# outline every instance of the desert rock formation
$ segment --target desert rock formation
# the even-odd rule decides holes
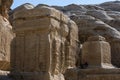
[[[16,36],[13,41],[13,50],[11,54],[12,62],[11,60],[12,70],[12,74],[16,80],[23,80],[17,77],[23,76],[21,77],[26,80],[60,80],[58,79],[64,80],[64,78],[63,73],[70,67],[75,67],[75,63],[76,61],[75,57],[77,52],[78,46],[77,48],[78,34],[78,28],[76,24],[65,15],[61,12],[55,9],[50,7],[44,6],[39,5],[35,7],[30,4],[25,4],[21,6],[19,6],[15,11],[14,9],[13,17],[14,21],[13,22],[13,32],[17,33],[16,34]],[[28,75],[27,76],[27,77],[24,76]]]
[[[110,45],[108,42],[106,42],[104,37],[97,35],[98,36],[93,36],[89,37],[87,41],[83,44],[82,53],[82,65],[83,65],[82,69],[80,68],[71,68],[67,69],[64,76],[65,76],[65,80],[72,80],[70,79],[75,80],[119,80],[120,78],[120,69],[116,68],[111,64],[111,60]]]
[[[0,14],[8,19],[8,13],[10,9],[11,4],[12,6],[13,0],[0,0]]]
[[[79,30],[79,39],[80,43],[84,43],[87,39],[89,36],[94,35],[101,35],[105,37],[108,42],[110,42],[112,54],[112,62],[115,66],[120,67],[120,63],[119,59],[120,59],[119,55],[120,51],[119,52],[120,48],[117,44],[116,46],[116,42],[118,44],[120,40],[120,27],[119,29],[120,23],[120,14],[119,10],[120,12],[119,6],[120,8],[120,1],[109,1],[111,2],[106,2],[101,4],[91,5],[83,5],[71,4],[67,6],[61,7],[63,8],[57,8],[61,6],[52,6],[55,8],[62,11],[69,16],[70,16],[70,18],[74,21],[75,21],[78,26]]]
[[[44,4],[40,4],[36,6],[29,3],[24,4],[16,8],[9,13],[10,17],[8,15],[9,10],[13,0],[0,0],[0,79],[5,80],[120,80],[120,68],[119,70],[120,64],[120,27],[119,29],[120,23],[120,1],[116,1],[106,2],[101,4],[87,5],[82,5],[72,4],[65,6],[51,6]],[[10,23],[13,25],[11,27]]]
[[[6,12],[7,12],[10,7],[11,4],[13,4],[7,1],[9,0],[0,0],[0,70],[10,70],[10,55],[11,51],[10,53],[11,50],[10,45],[11,47],[11,43],[13,36],[12,27],[7,19],[8,17]]]

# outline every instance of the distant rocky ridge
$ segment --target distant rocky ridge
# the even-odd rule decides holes
[[[65,6],[51,6],[61,11],[66,12],[72,12],[73,10],[74,14],[77,14],[77,12],[81,12],[79,13],[86,11],[84,12],[91,10],[98,10],[111,11],[120,11],[120,7],[119,9],[120,5],[120,1],[109,1],[111,2],[100,3],[102,4],[98,4],[94,5],[96,4],[92,5],[82,5],[72,4]],[[42,3],[42,5],[43,5],[43,4]]]

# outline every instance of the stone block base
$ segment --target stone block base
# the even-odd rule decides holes
[[[53,75],[49,74],[51,73],[43,72],[24,72],[20,73],[11,73],[10,76],[12,76],[13,80],[64,80],[64,78],[63,74]]]
[[[120,80],[120,69],[68,69],[65,74],[65,80]]]

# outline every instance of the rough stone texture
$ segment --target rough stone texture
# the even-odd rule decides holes
[[[111,49],[109,44],[107,41],[106,43],[104,37],[100,36],[91,36],[93,37],[89,37],[87,42],[83,43],[82,52],[82,62],[83,66],[85,63],[87,66],[87,68],[113,68],[113,66],[111,64],[111,50],[109,49]]]
[[[41,4],[37,5],[36,7],[28,3],[18,7],[10,12],[10,18],[11,22],[14,26],[13,27],[13,31],[17,34],[11,44],[10,42],[13,36],[12,37],[11,27],[8,21],[4,17],[8,18],[7,14],[10,6],[13,0],[0,0],[0,14],[1,14],[0,19],[1,26],[8,26],[0,28],[0,38],[1,36],[0,43],[0,51],[1,49],[0,56],[0,69],[8,70],[9,66],[9,57],[10,43],[12,48],[11,57],[11,67],[12,67],[10,77],[5,71],[0,71],[0,80],[11,80],[11,75],[16,80],[64,80],[64,75],[66,80],[120,80],[120,69],[115,68],[111,65],[111,61],[116,67],[120,67],[120,49],[119,45],[120,41],[120,27],[119,29],[120,23],[120,1],[116,1],[104,3],[99,5],[81,5],[71,4],[67,6],[52,6],[59,10],[55,10],[47,5]],[[60,10],[66,14],[73,20],[78,24],[78,29],[74,22],[70,20],[67,16],[61,12],[57,11]],[[93,36],[96,35],[101,35],[106,38],[106,42],[104,41],[105,39],[100,37],[94,37],[88,38],[89,36]],[[110,53],[110,47],[111,45],[111,56]],[[86,42],[87,38],[89,40]],[[106,43],[109,42],[110,45]],[[78,33],[79,30],[79,35]],[[79,41],[78,39],[79,36]]]
[[[86,41],[89,36],[94,35],[99,35],[97,34],[104,36],[109,43],[110,41],[112,55],[115,55],[113,56],[112,57],[112,62],[115,66],[119,67],[120,65],[119,56],[118,56],[120,52],[118,51],[120,51],[120,47],[113,42],[111,42],[115,40],[119,41],[120,39],[120,27],[119,29],[120,23],[120,1],[109,1],[111,2],[106,2],[101,4],[87,5],[82,5],[72,4],[65,6],[51,6],[59,10],[64,12],[66,14],[71,17],[71,19],[75,21],[77,24],[79,28],[79,39],[80,43],[82,43]],[[80,56],[81,52],[80,54],[77,56]]]
[[[75,21],[78,26],[79,30],[79,39],[81,43],[85,42],[89,36],[96,35],[101,35],[105,37],[107,41],[111,43],[112,44],[114,43],[114,42],[112,43],[112,41],[116,40],[119,41],[120,39],[120,34],[119,29],[120,31],[119,26],[119,20],[111,20],[107,22],[106,23],[102,21],[97,19],[94,17],[87,15],[81,15],[77,16],[77,15],[75,16],[71,16],[71,19]],[[120,62],[118,62],[117,61],[119,60],[116,59],[119,59],[118,54],[119,52],[115,54],[113,53],[117,50],[115,48],[119,49],[120,50],[119,46],[115,45],[114,46],[112,45],[111,46],[112,55],[115,55],[110,57],[115,60],[112,60],[113,65],[114,63],[116,64],[116,61],[118,63],[117,64],[117,65],[114,66],[116,66],[120,67],[118,66],[120,63]],[[107,24],[108,23],[110,24]],[[113,26],[115,27],[112,27]]]
[[[120,61],[119,63],[120,58],[119,54],[120,50],[120,40],[114,40],[110,42],[111,47],[112,45],[111,52],[111,53],[115,53],[110,55],[113,57],[111,57],[112,59],[111,58],[113,65],[117,66],[115,67],[120,67]]]
[[[76,68],[78,69],[75,68],[73,69],[68,69],[66,72],[65,76],[65,80],[120,80],[120,69],[80,69]]]
[[[120,12],[118,11],[106,11],[108,15],[116,20],[119,20],[120,18]],[[113,25],[113,27],[114,27],[114,26]]]
[[[71,20],[72,18],[77,24],[79,28],[79,39],[81,42],[85,42],[82,40],[87,40],[88,37],[92,35],[100,35],[104,36],[107,40],[108,41],[110,41],[116,39],[120,39],[120,32],[116,29],[110,26],[102,21],[95,18],[91,16],[87,15],[81,15],[79,16],[71,16]],[[86,37],[86,39],[82,38],[85,37]]]
[[[1,71],[0,69],[0,80],[12,80],[12,78],[9,78],[11,77],[7,75],[11,72],[7,71]]]
[[[6,14],[7,16],[7,13],[5,13],[7,9],[5,8],[9,8],[11,3],[8,2],[8,0],[0,0],[0,6],[1,4],[0,9],[0,70],[9,70],[10,68],[10,48],[11,42],[13,38],[12,27],[7,19],[5,18],[7,18]]]
[[[106,2],[99,5],[107,10],[116,11],[120,11],[120,7],[119,9],[120,5],[120,1],[109,1],[111,2]]]
[[[116,68],[111,65],[111,59],[110,46],[108,42],[106,42],[104,37],[98,36],[91,36],[93,37],[89,37],[87,43],[86,41],[83,45],[82,56],[82,62],[85,69],[75,68],[71,68],[67,69],[64,75],[65,75],[65,80],[119,80],[120,78],[120,69]],[[85,67],[86,64],[86,69]]]
[[[112,18],[109,16],[108,16],[106,12],[102,10],[89,10],[91,11],[87,11],[86,14],[87,15],[93,16],[94,17],[103,21],[109,21],[114,19]]]
[[[78,29],[76,24],[72,21],[65,15],[57,10],[56,10],[53,8],[48,7],[44,6],[28,7],[32,5],[28,4],[24,4],[16,9],[13,14],[13,30],[16,34],[16,36],[13,41],[12,45],[13,49],[11,54],[12,60],[11,59],[12,70],[11,75],[13,75],[15,79],[16,80],[64,80],[64,78],[63,74],[67,68],[68,69],[70,67],[75,67],[75,58],[77,50],[78,33]]]
[[[12,6],[13,0],[0,0],[0,13],[2,16],[7,18],[8,20],[8,12],[10,8],[11,4]]]
[[[64,9],[67,11],[84,11],[88,10],[84,7],[76,4],[69,4],[71,5],[64,6]]]
[[[88,10],[106,10],[98,5],[82,5]]]

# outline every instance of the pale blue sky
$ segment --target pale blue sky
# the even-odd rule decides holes
[[[108,1],[112,1],[110,0],[14,0],[14,4],[13,2],[12,8],[14,8],[22,4],[27,3],[31,3],[35,5],[39,4],[43,4],[54,5],[64,6],[72,3],[79,4],[97,4]],[[115,1],[116,0],[114,0],[114,1]]]

